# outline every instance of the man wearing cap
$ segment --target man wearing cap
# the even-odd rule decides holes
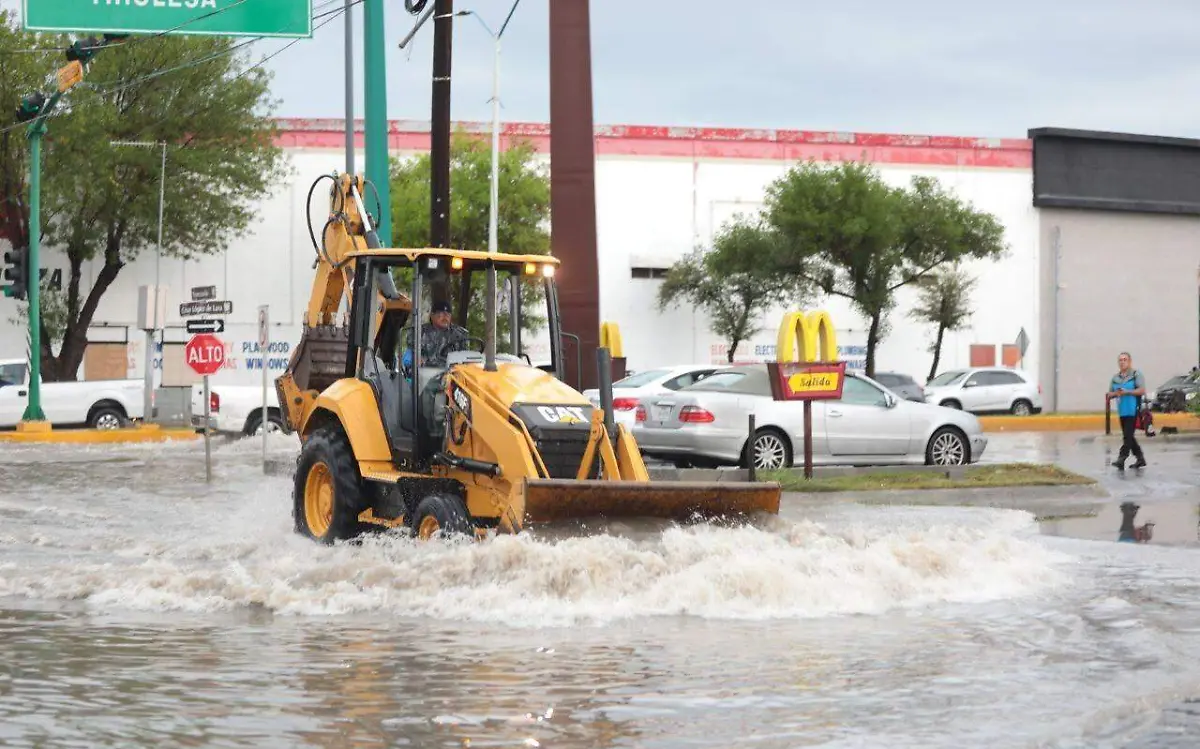
[[[468,331],[451,323],[451,304],[445,300],[434,302],[431,310],[429,322],[423,324],[421,332],[421,366],[443,367],[447,366],[447,353],[454,351],[460,351],[468,348]]]

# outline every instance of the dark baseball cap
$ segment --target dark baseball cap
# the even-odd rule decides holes
[[[433,303],[431,311],[433,313],[445,312],[446,313],[452,313],[452,308],[449,301],[441,300],[443,301],[437,301]]]

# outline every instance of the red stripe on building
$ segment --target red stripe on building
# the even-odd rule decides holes
[[[836,161],[859,160],[888,164],[1019,169],[1032,169],[1032,142],[1025,139],[989,139],[965,137],[759,129],[661,127],[657,126],[612,125],[596,127],[595,144],[597,156],[659,157],[664,158],[769,160],[792,162],[801,160]],[[281,132],[276,143],[286,148],[338,149],[344,148],[344,120],[287,118],[276,120]],[[429,148],[428,122],[394,121],[389,123],[389,149],[396,152],[427,152]],[[501,145],[502,149],[515,139],[529,141],[539,152],[549,153],[550,126],[544,123],[503,123]],[[489,123],[468,122],[455,124],[455,128],[482,136],[490,135]],[[358,149],[364,146],[360,120],[356,140]]]

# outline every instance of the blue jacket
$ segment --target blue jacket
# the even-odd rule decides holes
[[[1123,375],[1118,372],[1111,380],[1110,390],[1115,392],[1128,391],[1145,388],[1145,380],[1139,370],[1131,369],[1127,374]],[[1139,396],[1126,395],[1115,399],[1117,403],[1117,413],[1119,417],[1132,417],[1137,415],[1139,400]]]

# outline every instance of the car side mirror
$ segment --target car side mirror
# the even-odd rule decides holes
[[[885,393],[885,401],[886,407],[890,409],[896,407],[897,403],[896,397],[889,393]]]
[[[968,381],[963,384],[963,388],[972,388],[977,386],[977,383],[973,381]]]

